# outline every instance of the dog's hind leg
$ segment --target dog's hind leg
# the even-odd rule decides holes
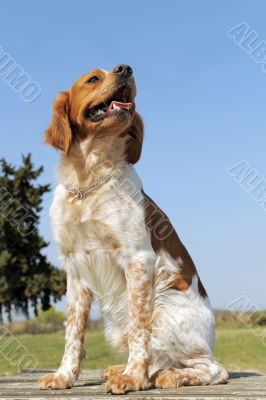
[[[88,315],[92,300],[92,294],[88,289],[81,285],[78,277],[68,273],[67,280],[67,296],[68,308],[67,323],[65,339],[65,352],[59,369],[53,374],[45,375],[39,382],[39,389],[62,389],[71,387],[78,376],[80,367],[81,360],[84,356],[84,339]]]
[[[219,364],[215,361],[208,360],[209,362],[203,361],[201,360],[195,361],[194,366],[192,361],[188,363],[192,365],[190,367],[182,368],[171,368],[157,371],[151,378],[153,383],[156,388],[177,388],[181,386],[190,386],[211,385],[220,384],[226,382],[228,378],[228,374],[226,370]]]

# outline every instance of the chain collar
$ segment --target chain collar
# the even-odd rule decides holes
[[[111,176],[109,176],[99,180],[93,183],[86,188],[79,188],[74,186],[66,185],[65,184],[65,189],[70,193],[74,195],[74,196],[71,200],[71,202],[75,202],[74,201],[83,199],[86,195],[92,192],[102,186],[103,186],[103,184],[110,180]]]

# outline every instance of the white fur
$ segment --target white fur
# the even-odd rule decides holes
[[[178,271],[182,263],[182,259],[173,260],[170,255],[163,251],[156,255],[151,245],[150,236],[145,224],[141,183],[132,165],[121,162],[111,179],[99,190],[89,194],[83,199],[70,203],[69,194],[62,183],[57,186],[51,209],[51,215],[54,237],[60,249],[63,262],[67,272],[78,277],[82,285],[88,288],[100,299],[102,311],[106,321],[106,337],[114,346],[120,346],[127,334],[128,324],[127,291],[125,273],[128,263],[139,260],[147,266],[148,273],[155,276],[154,299],[149,353],[151,362],[150,374],[161,368],[195,365],[199,363],[216,365],[212,357],[212,349],[214,341],[214,320],[209,301],[198,294],[198,277],[194,277],[191,287],[184,292],[165,288],[162,277],[167,271]],[[110,248],[108,241],[99,239],[105,230],[109,231],[114,239],[122,246],[117,249]]]

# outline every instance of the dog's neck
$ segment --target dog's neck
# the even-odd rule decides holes
[[[116,171],[124,164],[124,156],[126,145],[126,137],[107,136],[105,137],[89,137],[82,141],[77,141],[73,143],[68,154],[62,156],[58,168],[58,181],[66,186],[80,188],[86,188],[102,180],[109,180]]]

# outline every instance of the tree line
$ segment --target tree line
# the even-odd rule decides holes
[[[18,167],[10,164],[4,159],[0,159],[0,324],[4,321],[4,314],[11,323],[13,311],[22,312],[28,319],[31,307],[37,316],[39,308],[45,310],[50,308],[52,301],[56,302],[61,299],[66,290],[66,281],[64,271],[57,268],[49,262],[43,251],[49,244],[39,233],[40,214],[42,210],[43,195],[51,190],[48,184],[42,185],[37,182],[43,171],[43,167],[35,168],[30,154],[22,157],[22,164]]]

